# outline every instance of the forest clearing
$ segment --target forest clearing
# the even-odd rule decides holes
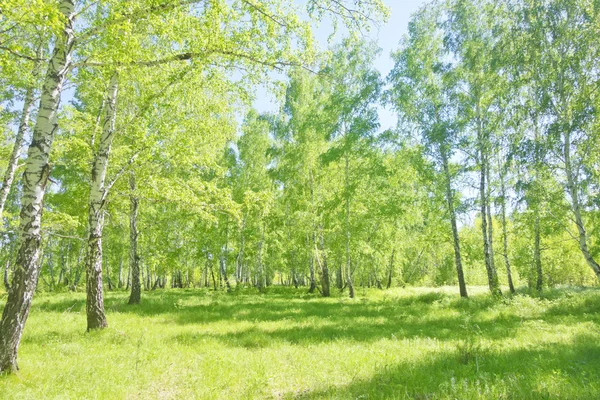
[[[1,0],[0,11],[0,399],[193,399],[319,399],[600,399],[600,0]]]
[[[144,399],[150,398],[273,399],[592,399],[600,397],[598,371],[600,367],[599,290],[556,289],[536,298],[521,294],[497,300],[487,295],[485,287],[469,287],[474,296],[464,301],[455,295],[453,288],[428,289],[358,290],[356,302],[340,295],[327,299],[291,288],[274,288],[261,295],[250,289],[228,293],[194,289],[149,292],[140,306],[128,306],[126,293],[109,293],[106,298],[107,315],[113,328],[87,334],[80,328],[85,321],[85,297],[82,292],[36,296],[20,352],[21,373],[0,380],[0,397],[15,399],[51,398]]]

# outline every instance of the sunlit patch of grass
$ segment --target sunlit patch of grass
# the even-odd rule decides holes
[[[243,289],[230,294],[201,290],[169,290],[144,293],[142,305],[128,307],[126,292],[106,293],[106,305],[110,327],[102,332],[85,333],[85,295],[81,293],[37,294],[21,345],[19,374],[0,377],[0,398],[16,399],[47,398],[167,399],[192,398],[223,399],[251,398],[318,399],[340,398],[388,399],[563,398],[583,399],[600,398],[598,374],[600,367],[600,290],[559,289],[531,297],[523,293],[502,298],[488,297],[485,288],[470,288],[471,299],[459,299],[454,288],[427,289],[359,290],[360,299],[352,300],[338,294],[325,300],[300,289],[270,288],[265,295]]]

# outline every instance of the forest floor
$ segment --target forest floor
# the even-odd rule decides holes
[[[470,288],[473,295],[468,301],[457,298],[456,289],[395,289],[384,291],[359,289],[355,301],[339,294],[326,300],[302,290],[272,288],[264,295],[249,289],[231,294],[196,289],[144,292],[141,306],[128,306],[126,292],[106,293],[106,306],[110,327],[102,332],[85,333],[85,297],[84,293],[36,294],[19,353],[20,372],[0,378],[0,399],[97,399],[187,399],[196,398],[219,399],[257,398],[292,399],[537,399],[600,399],[600,289],[555,289],[537,297],[519,295],[495,299],[485,294],[485,288]]]

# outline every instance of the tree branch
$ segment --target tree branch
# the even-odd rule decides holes
[[[268,61],[246,54],[230,50],[215,49],[196,52],[186,52],[165,57],[153,60],[140,60],[136,61],[107,63],[103,62],[84,62],[73,64],[72,68],[87,67],[151,67],[166,64],[173,62],[188,61],[203,57],[207,57],[214,54],[247,60],[252,63],[265,66],[283,72],[286,67],[298,67],[314,74],[319,74],[307,66],[300,63],[285,61]]]
[[[0,45],[0,50],[4,50],[20,58],[21,58],[36,62],[43,61],[48,61],[47,59],[43,58],[39,58],[35,56],[26,55],[13,50],[8,47],[7,47]]]
[[[268,13],[263,9],[259,7],[259,6],[248,0],[242,0],[242,2],[255,10],[281,27],[285,28],[289,28],[289,24],[288,24],[283,20],[279,20],[274,16]]]
[[[118,180],[124,173],[130,165],[132,165],[140,153],[146,149],[146,147],[144,147],[133,154],[125,165],[122,166],[122,167],[117,173],[111,182],[105,187],[103,196],[102,197],[102,203],[104,203],[110,191],[110,190]]]

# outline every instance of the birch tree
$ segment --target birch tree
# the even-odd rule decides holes
[[[448,20],[445,39],[448,49],[457,60],[457,67],[462,87],[462,117],[468,124],[473,133],[473,154],[479,170],[479,203],[481,219],[481,230],[485,262],[490,292],[497,294],[501,293],[495,264],[493,246],[493,235],[490,196],[491,191],[490,184],[491,155],[493,151],[491,138],[495,127],[493,119],[494,112],[497,111],[496,94],[498,82],[498,77],[493,64],[486,61],[493,57],[494,39],[491,27],[495,18],[493,4],[485,2],[479,5],[463,0],[458,0],[450,3]]]
[[[33,132],[31,144],[28,151],[27,160],[23,177],[23,187],[20,229],[20,243],[9,295],[0,323],[0,371],[14,371],[18,369],[17,358],[18,349],[24,326],[28,316],[31,303],[39,275],[39,263],[41,240],[40,230],[44,195],[50,173],[49,155],[56,128],[56,116],[62,88],[68,71],[74,39],[73,22],[75,11],[73,1],[63,0],[58,4],[64,23],[62,30],[56,38],[56,43],[49,62],[42,90],[38,114]]]
[[[521,12],[530,46],[539,52],[539,66],[534,76],[535,81],[543,91],[542,113],[552,121],[545,127],[552,141],[555,157],[561,161],[561,166],[564,172],[564,184],[571,203],[571,209],[577,232],[576,236],[582,255],[596,276],[600,279],[600,266],[590,250],[590,240],[585,219],[585,195],[581,189],[584,179],[582,168],[588,147],[586,138],[591,137],[591,123],[594,113],[588,104],[593,103],[598,94],[594,87],[599,82],[595,73],[596,55],[598,51],[594,30],[594,24],[598,18],[597,13],[590,13],[584,5],[575,2],[557,0],[538,5],[525,1]]]
[[[26,84],[22,109],[12,151],[4,175],[0,189],[0,218],[1,218],[15,175],[20,158],[25,146],[26,134],[28,130],[32,113],[35,107],[35,99],[38,87],[38,83],[42,62],[44,55],[44,36],[37,38],[37,49],[34,60],[29,64],[32,64],[32,70],[30,79]]]
[[[356,188],[356,178],[360,173],[360,155],[368,152],[370,142],[375,131],[379,127],[374,105],[380,95],[381,83],[379,74],[372,68],[370,61],[378,51],[373,44],[347,39],[335,49],[330,63],[324,68],[324,73],[330,75],[333,81],[330,98],[324,109],[334,116],[333,125],[325,134],[332,144],[322,157],[325,163],[335,162],[340,164],[341,190],[338,194],[342,211],[341,215],[345,240],[345,259],[346,281],[350,298],[354,298],[353,266],[351,249],[352,237],[352,203]]]
[[[400,114],[400,120],[408,124],[415,124],[422,140],[425,152],[430,153],[439,170],[439,176],[443,183],[448,215],[453,241],[455,265],[461,297],[468,297],[464,276],[456,209],[457,200],[453,183],[456,174],[455,169],[451,164],[451,159],[455,154],[461,139],[459,131],[461,127],[457,114],[459,110],[455,107],[457,84],[454,71],[449,63],[444,61],[445,49],[443,44],[442,15],[440,9],[429,11],[424,9],[412,20],[409,31],[409,37],[405,38],[403,48],[394,55],[396,63],[388,79],[393,85],[389,92],[389,97],[394,107]]]

